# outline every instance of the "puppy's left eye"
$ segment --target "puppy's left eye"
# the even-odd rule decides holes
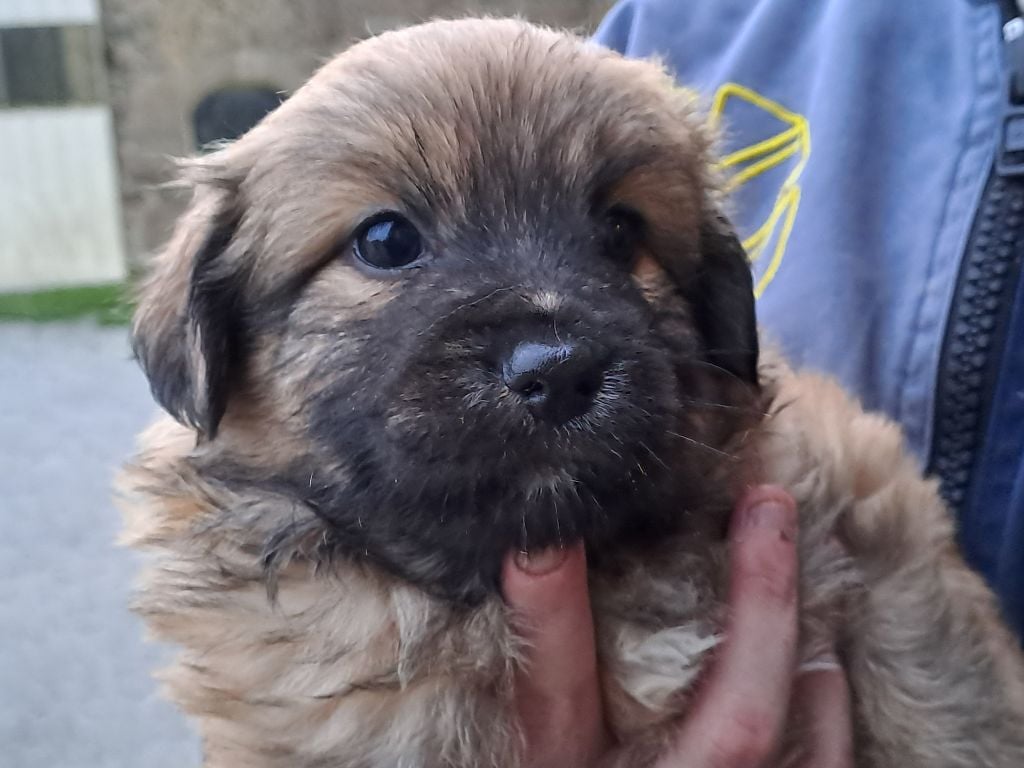
[[[605,234],[605,250],[608,256],[619,263],[631,264],[635,257],[636,249],[643,234],[643,219],[637,212],[624,206],[614,206],[604,214]]]
[[[416,228],[408,220],[396,213],[384,213],[373,217],[362,224],[356,233],[353,243],[354,254],[359,260],[372,267],[390,270],[408,266],[420,258],[423,252],[422,238]]]

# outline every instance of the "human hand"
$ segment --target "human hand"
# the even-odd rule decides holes
[[[796,511],[792,499],[780,489],[765,486],[752,489],[737,506],[730,532],[730,619],[725,641],[688,715],[681,721],[671,744],[656,768],[758,768],[769,765],[776,753],[791,705],[805,723],[810,741],[802,763],[807,768],[847,768],[852,765],[852,728],[846,679],[838,665],[821,665],[802,674],[794,675],[798,628],[797,605]],[[510,555],[504,566],[503,584],[506,600],[520,614],[529,649],[526,664],[516,683],[517,705],[526,740],[528,768],[584,768],[611,754],[615,748],[604,721],[583,545],[564,550],[551,549],[531,558]]]

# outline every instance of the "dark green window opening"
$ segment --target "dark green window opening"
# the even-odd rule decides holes
[[[100,32],[97,25],[26,27],[0,28],[0,107],[18,107],[102,103],[105,97]]]

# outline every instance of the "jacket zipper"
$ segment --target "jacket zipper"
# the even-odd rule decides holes
[[[984,443],[991,402],[1003,358],[1007,325],[1020,270],[1024,238],[1024,21],[1012,0],[1004,0],[1003,34],[1008,71],[1007,90],[994,165],[984,190],[960,268],[943,343],[937,381],[934,432],[929,471],[940,479],[943,496],[958,514],[965,513],[979,456]]]

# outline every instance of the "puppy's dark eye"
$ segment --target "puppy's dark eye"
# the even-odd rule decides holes
[[[421,257],[423,250],[422,238],[416,228],[406,219],[396,213],[384,213],[369,219],[357,230],[353,243],[354,254],[361,261],[370,266],[380,269],[397,269],[408,266]]]
[[[643,232],[643,221],[640,215],[631,209],[623,206],[614,206],[607,211],[604,216],[605,234],[605,250],[609,257],[623,264],[631,264],[635,257],[635,253]]]

